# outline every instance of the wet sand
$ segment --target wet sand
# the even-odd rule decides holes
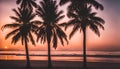
[[[77,61],[52,61],[53,67],[53,69],[82,69],[83,64],[81,63],[83,62]],[[7,61],[3,60],[0,60],[0,69],[26,69],[26,61],[24,60],[7,60],[9,61],[5,60]],[[87,62],[88,68],[89,69],[120,69],[120,63],[114,63],[100,62],[89,62],[88,64]],[[33,61],[32,59],[31,64],[31,69],[47,69],[47,61],[34,61],[36,60]]]

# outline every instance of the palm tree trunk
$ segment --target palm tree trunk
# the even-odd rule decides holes
[[[84,29],[83,32],[83,68],[86,69],[87,69],[87,65],[86,54],[86,29]]]
[[[51,57],[51,51],[50,46],[50,42],[48,42],[48,69],[52,69]]]
[[[30,68],[30,63],[29,54],[28,50],[29,52],[28,48],[27,41],[25,38],[25,46],[26,56],[27,68]]]

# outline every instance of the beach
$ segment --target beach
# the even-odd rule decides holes
[[[120,52],[105,52],[99,51],[101,52],[97,51],[89,51],[87,55],[87,61],[88,69],[120,69]],[[52,64],[54,69],[82,69],[83,63],[82,64],[83,59],[82,52],[80,51],[55,51],[57,52],[52,52],[51,59],[52,57]],[[26,57],[24,53],[24,51],[0,51],[0,69],[26,69]],[[48,60],[47,56],[46,51],[30,51],[31,68],[32,69],[47,69],[47,64],[48,66],[47,60]]]
[[[0,69],[26,69],[26,61],[24,60],[0,60]],[[82,62],[78,61],[52,61],[53,67],[55,69],[82,69]],[[88,65],[88,69],[120,69],[120,63],[114,63],[100,62],[88,62],[87,65]],[[33,60],[31,62],[31,69],[47,69],[47,61],[43,61]]]

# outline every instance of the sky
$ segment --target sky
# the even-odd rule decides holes
[[[110,51],[120,51],[120,30],[119,32],[120,28],[120,0],[98,0],[102,5],[103,3],[104,9],[103,11],[98,10],[97,12],[99,13],[96,15],[102,17],[105,21],[104,28],[105,26],[105,30],[100,30],[101,34],[101,36],[99,37],[93,32],[88,28],[87,31],[87,50],[94,50],[101,51],[99,50]],[[17,8],[18,7],[15,2],[15,0],[0,0],[0,28],[4,25],[8,23],[12,23],[14,21],[12,20],[11,20],[9,16],[15,16],[14,12],[12,10],[13,8]],[[67,46],[66,42],[64,46],[62,46],[59,41],[58,43],[58,46],[56,50],[82,50],[83,48],[82,41],[83,43],[83,37],[82,33],[78,32],[76,32],[76,33],[71,39],[70,41],[69,39],[69,43]],[[0,50],[24,50],[24,46],[21,45],[21,41],[20,41],[15,45],[11,44],[11,38],[10,38],[6,40],[5,39],[5,35],[13,29],[7,29],[3,31],[1,29],[0,32]],[[42,44],[39,42],[35,44],[37,45],[35,46],[34,47],[31,43],[27,44],[29,45],[29,49],[32,50],[47,50],[47,44],[45,43],[46,44]],[[61,7],[58,9],[64,10],[65,13],[64,14],[68,11],[66,11],[66,6],[68,5],[66,5]],[[68,28],[66,32],[66,33],[69,37],[70,31],[71,33],[72,28]],[[60,22],[64,21],[68,21],[68,18],[66,17]],[[54,52],[55,49],[51,47]],[[92,9],[95,11],[97,10]],[[39,17],[38,19],[40,19]]]

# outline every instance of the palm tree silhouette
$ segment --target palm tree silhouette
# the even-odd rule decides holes
[[[103,10],[104,9],[103,5],[98,2],[95,0],[60,0],[60,5],[63,5],[69,2],[71,2],[69,6],[68,7],[69,11],[71,11],[77,9],[77,8],[82,6],[83,5],[89,5],[93,6],[97,9]]]
[[[95,9],[97,9],[104,10],[104,9],[103,5],[98,2],[95,0],[60,0],[60,3],[58,4],[63,5],[69,2],[70,2],[70,4],[67,9],[68,9],[67,15],[69,16],[70,13],[76,11],[74,10],[81,9],[79,8],[86,6],[90,6],[88,5],[95,7]]]
[[[63,46],[64,44],[64,40],[67,41],[68,44],[66,33],[65,35],[64,31],[59,27],[62,26],[62,23],[58,24],[58,23],[64,16],[65,15],[60,15],[64,12],[62,11],[58,11],[58,4],[57,6],[56,1],[50,0],[42,0],[44,1],[40,2],[41,6],[40,5],[37,11],[36,11],[39,17],[42,18],[41,25],[39,28],[38,33],[37,42],[40,38],[41,40],[41,42],[44,43],[47,41],[48,47],[48,69],[52,69],[51,56],[51,52],[50,54],[51,50],[50,46],[51,46],[50,44],[52,40],[53,46],[55,49],[57,48],[58,38]]]
[[[27,44],[30,40],[34,46],[35,44],[35,42],[33,38],[32,33],[34,33],[35,29],[37,28],[36,23],[40,22],[38,21],[32,21],[32,19],[37,15],[31,12],[33,11],[31,10],[18,8],[18,10],[14,9],[12,10],[15,12],[16,16],[10,16],[11,18],[12,19],[16,21],[10,24],[6,24],[2,26],[2,30],[4,30],[6,28],[11,28],[14,30],[12,31],[6,35],[5,39],[9,39],[7,38],[12,37],[12,39],[11,43],[12,43],[16,44],[20,39],[23,46],[24,45],[25,45],[26,55],[27,66],[29,69],[30,65],[30,62],[28,48],[28,44]]]
[[[37,3],[36,5],[35,0],[17,0],[16,3],[19,4],[20,4],[21,8],[27,8],[32,9],[33,7],[37,8]]]
[[[96,12],[92,12],[91,7],[90,5],[89,7],[78,9],[74,12],[71,12],[69,15],[70,18],[73,18],[67,23],[67,27],[72,26],[74,26],[72,32],[70,34],[70,39],[75,33],[75,32],[79,30],[81,32],[82,30],[83,34],[83,60],[84,58],[83,63],[83,68],[86,69],[87,69],[86,53],[86,31],[88,27],[99,36],[100,36],[100,34],[99,27],[103,29],[104,30],[103,24],[106,22],[101,18],[96,16],[97,13]]]

